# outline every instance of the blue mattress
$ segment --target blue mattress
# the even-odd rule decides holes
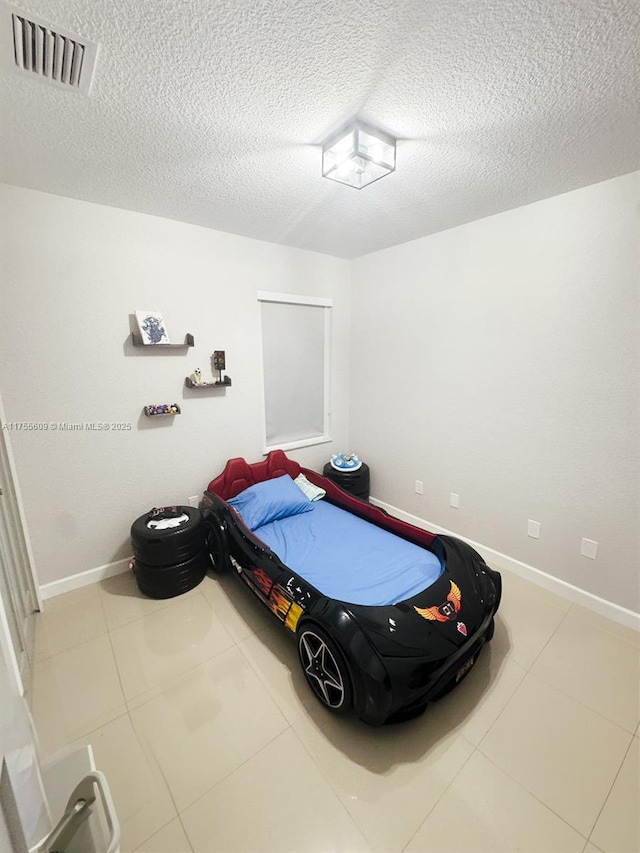
[[[260,526],[254,532],[289,567],[326,596],[348,603],[377,606],[394,604],[415,595],[435,582],[444,569],[436,555],[428,551],[324,501],[316,501],[311,511],[289,516]]]

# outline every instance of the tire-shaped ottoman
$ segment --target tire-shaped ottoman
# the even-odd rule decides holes
[[[210,565],[210,559],[206,549],[206,533],[203,516],[199,509],[185,506],[175,506],[164,508],[156,508],[135,520],[131,528],[131,538],[134,554],[133,568],[138,586],[141,592],[151,598],[163,599],[183,594],[198,585],[203,579]]]

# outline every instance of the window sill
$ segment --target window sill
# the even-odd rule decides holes
[[[278,449],[285,451],[297,449],[321,444],[330,443],[332,440],[330,436],[322,435],[293,441],[273,444],[265,446],[263,450],[263,455],[267,455],[270,451]]]

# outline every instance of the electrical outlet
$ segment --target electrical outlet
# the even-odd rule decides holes
[[[449,503],[450,507],[457,508],[459,508],[459,504],[460,498],[459,494],[454,493],[450,493],[450,498]]]
[[[528,526],[527,535],[532,538],[538,539],[540,535],[540,528],[541,526],[539,522],[529,519],[528,522]]]
[[[596,559],[597,549],[599,543],[590,539],[582,538],[581,545],[581,555],[594,560]]]
[[[423,481],[419,480],[415,480],[415,493],[421,495],[423,494]]]
[[[197,508],[199,503],[199,498],[198,494],[193,496],[189,497],[188,502],[189,500],[189,505],[194,508]]]

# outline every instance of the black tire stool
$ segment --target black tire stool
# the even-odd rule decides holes
[[[370,470],[368,465],[364,462],[359,469],[351,471],[340,471],[336,469],[328,461],[323,468],[323,475],[340,487],[349,493],[365,501],[369,501],[370,477]]]
[[[205,528],[203,516],[199,509],[183,506],[156,508],[135,520],[131,528],[131,537],[134,553],[133,568],[138,586],[141,592],[151,598],[162,599],[173,597],[191,590],[202,581],[210,565],[210,559],[205,546]],[[176,522],[175,526],[163,527],[161,522],[171,519]]]

